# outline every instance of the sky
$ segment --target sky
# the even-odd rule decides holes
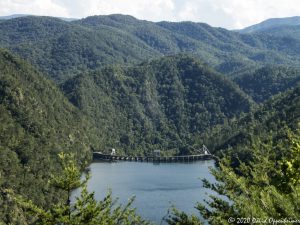
[[[153,21],[185,21],[204,22],[216,27],[221,27],[229,29],[240,29],[260,22],[269,18],[275,18],[295,16],[300,16],[300,0],[0,0],[0,16],[5,16],[15,14],[26,14],[73,18],[81,18],[94,15],[123,14],[131,15],[139,19],[143,19]]]

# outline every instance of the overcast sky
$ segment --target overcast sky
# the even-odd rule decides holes
[[[300,16],[300,0],[0,0],[0,16],[4,16],[14,14],[28,14],[64,17],[81,18],[93,15],[103,15],[119,13],[132,15],[140,19],[144,19],[152,21],[160,21],[164,20],[171,21],[187,21],[204,22],[214,26],[232,29],[242,28],[262,21],[269,18],[296,16]]]

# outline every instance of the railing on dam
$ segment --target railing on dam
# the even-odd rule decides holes
[[[190,155],[174,156],[128,156],[116,155],[104,154],[100,152],[93,152],[93,158],[97,160],[112,161],[126,161],[147,162],[167,162],[165,163],[172,162],[189,162],[203,160],[215,159],[215,156],[209,153],[205,154]]]

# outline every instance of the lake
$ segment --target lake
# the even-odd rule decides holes
[[[136,196],[133,206],[137,208],[137,212],[144,218],[152,221],[157,224],[161,224],[161,219],[165,216],[172,205],[179,209],[191,214],[191,213],[198,214],[197,210],[193,208],[197,202],[203,202],[212,191],[202,187],[202,183],[201,179],[205,178],[212,182],[216,179],[209,173],[209,168],[214,166],[214,160],[207,160],[205,161],[199,161],[191,163],[163,163],[157,164],[141,162],[116,162],[112,163],[100,162],[94,162],[90,165],[91,177],[88,184],[88,189],[95,192],[95,197],[99,200],[104,198],[109,188],[112,190],[113,196],[119,198],[120,203],[126,203],[131,196]]]

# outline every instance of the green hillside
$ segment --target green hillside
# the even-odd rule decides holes
[[[158,55],[158,53],[134,37],[123,32],[109,27],[104,27],[101,31],[97,31],[55,18],[47,17],[40,17],[28,16],[4,21],[0,21],[0,46],[7,48],[23,57],[53,79],[60,82],[69,78],[88,69],[94,69],[104,64],[125,63],[138,61]]]
[[[271,66],[267,66],[253,71],[248,71],[234,78],[234,80],[241,88],[243,90],[249,95],[257,102],[262,102],[279,93],[284,92],[288,89],[294,87],[299,83],[300,79],[300,70],[292,68],[286,67]]]
[[[206,24],[189,22],[181,22],[177,23],[161,22],[157,23],[135,19],[135,17],[120,15],[86,17],[85,19],[68,22],[55,18],[29,16],[0,21],[0,46],[7,48],[25,58],[47,75],[60,83],[87,70],[92,70],[108,64],[125,64],[138,63],[146,60],[179,53],[188,53],[194,55],[220,72],[235,75],[252,67],[268,64],[281,64],[298,66],[300,58],[298,47],[300,42],[298,37],[292,37],[292,42],[285,37],[270,35],[266,33],[244,34],[219,28],[214,28]]]
[[[249,99],[233,82],[190,57],[182,56],[167,57],[137,66],[130,67],[112,66],[91,74],[78,76],[65,83],[62,87],[70,101],[89,117],[92,118],[99,132],[98,136],[103,137],[99,140],[103,150],[113,147],[127,151],[134,154],[151,154],[153,149],[172,150],[169,154],[175,154],[178,150],[182,153],[188,150],[185,148],[194,144],[193,136],[216,124],[222,124],[228,119],[250,110],[252,103]]]
[[[214,67],[221,72],[237,74],[239,70],[255,66],[257,64],[265,63],[278,64],[290,64],[297,65],[296,61],[299,61],[299,56],[294,47],[293,47],[281,37],[273,37],[267,34],[241,34],[221,28],[215,28],[203,23],[185,22],[160,22],[156,23],[135,19],[134,17],[115,14],[117,15],[97,16],[88,17],[82,20],[74,21],[74,23],[79,24],[96,29],[101,29],[107,26],[116,28],[135,36],[151,47],[164,54],[172,54],[180,52],[186,52],[191,53],[198,57],[203,61]],[[298,42],[294,43],[298,45]]]
[[[49,202],[61,201],[62,194],[49,187],[48,180],[51,173],[59,173],[60,167],[57,154],[63,151],[75,154],[79,164],[82,166],[91,159],[91,147],[93,142],[89,123],[74,106],[70,104],[57,87],[30,65],[4,50],[0,50],[0,160],[0,190],[12,188],[15,192],[29,198],[39,205],[47,206]],[[13,220],[17,221],[20,220],[22,212],[18,212],[14,207],[4,192],[0,192],[0,221],[6,221],[6,224]]]
[[[300,213],[298,193],[299,193],[300,137],[299,129],[300,123],[300,86],[298,85],[295,89],[275,97],[266,103],[253,114],[249,115],[240,121],[228,140],[220,147],[224,152],[220,164],[222,169],[215,173],[217,179],[223,184],[218,187],[209,185],[211,188],[222,194],[227,196],[233,204],[230,205],[217,198],[211,200],[209,204],[210,209],[206,209],[203,205],[198,207],[202,214],[212,225],[223,224],[231,224],[225,219],[229,216],[246,218],[254,214],[261,218],[272,218],[276,219],[298,217]]]
[[[253,25],[245,28],[241,30],[239,30],[239,32],[244,33],[267,32],[266,31],[273,29],[277,29],[279,28],[296,26],[300,25],[300,17],[298,16],[293,16],[295,17],[276,18],[272,18],[264,21],[258,24]]]
[[[205,137],[209,141],[208,145],[216,152],[229,148],[234,153],[239,150],[241,154],[246,154],[246,152],[251,150],[251,145],[250,147],[251,140],[258,138],[265,140],[269,137],[276,138],[289,129],[296,130],[299,122],[300,122],[300,88],[299,84],[294,88],[286,92],[274,96],[255,110],[241,117],[240,119],[230,121],[227,125],[214,127],[206,134],[211,133]],[[247,145],[250,148],[247,150],[242,147]]]
[[[106,16],[94,16],[79,20],[69,21],[48,17],[30,16],[0,20],[0,224],[30,224],[27,214],[13,202],[8,190],[32,200],[37,205],[47,209],[51,203],[62,201],[66,194],[55,189],[49,183],[50,174],[58,175],[62,169],[57,156],[61,151],[74,154],[81,169],[91,160],[92,151],[110,152],[111,148],[116,148],[117,154],[138,155],[152,155],[155,149],[162,149],[162,155],[176,155],[191,154],[204,143],[219,159],[220,170],[213,172],[224,185],[217,191],[226,195],[235,204],[231,205],[213,198],[210,207],[219,210],[214,214],[202,205],[198,207],[203,217],[213,224],[226,224],[228,216],[249,217],[248,211],[262,217],[273,217],[279,212],[288,218],[290,212],[299,215],[298,200],[295,190],[299,190],[299,152],[294,152],[296,142],[299,138],[300,106],[300,30],[298,25],[288,25],[272,26],[276,21],[269,21],[263,29],[257,26],[258,32],[241,32],[212,27],[206,24],[189,22],[151,22],[119,14]],[[295,171],[287,171],[291,164]],[[186,221],[178,224],[194,224]],[[205,183],[215,190],[219,189]]]
[[[234,128],[230,133],[230,137],[225,139],[222,144],[217,147],[217,149],[223,149],[230,146],[230,151],[235,158],[239,158],[243,161],[247,161],[251,160],[251,147],[252,149],[251,143],[255,142],[255,140],[259,139],[264,142],[272,140],[276,143],[281,139],[286,139],[286,134],[288,130],[296,131],[299,127],[300,117],[300,84],[295,88],[285,93],[276,96],[268,101],[257,110],[238,121]],[[286,154],[283,152],[278,152],[278,154]]]
[[[225,127],[221,130],[216,130],[211,139],[219,140],[221,144],[214,149],[218,151],[219,158],[218,162],[219,168],[212,171],[219,183],[214,183],[204,180],[204,185],[220,195],[211,195],[209,200],[204,203],[199,203],[196,207],[201,214],[201,217],[190,217],[182,212],[176,212],[170,216],[168,221],[170,225],[181,224],[204,224],[199,218],[204,218],[208,223],[214,225],[225,224],[227,225],[232,224],[232,218],[245,218],[245,221],[253,221],[260,224],[264,223],[255,218],[272,218],[273,221],[285,221],[281,218],[291,218],[298,217],[300,213],[299,208],[299,203],[300,178],[299,174],[300,168],[300,129],[300,87],[299,84],[296,88],[280,95],[276,96],[268,101],[254,112],[247,115]]]
[[[259,32],[262,33],[268,33],[274,35],[272,36],[283,37],[288,41],[292,41],[291,45],[297,41],[293,41],[294,39],[299,40],[300,36],[300,25],[296,25],[298,26],[284,26],[272,28],[268,29],[264,31]]]

